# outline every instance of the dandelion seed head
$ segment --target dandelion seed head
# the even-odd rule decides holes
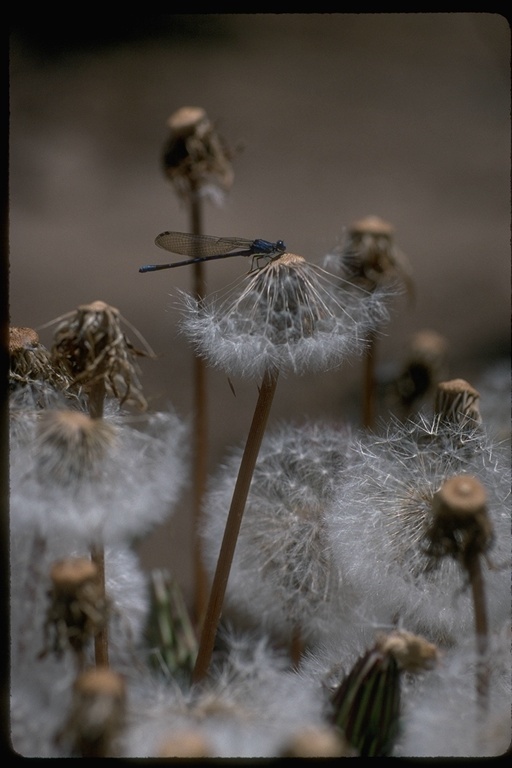
[[[350,431],[318,423],[307,423],[300,425],[282,424],[265,435],[254,472],[236,548],[226,595],[226,608],[244,617],[256,626],[265,626],[277,636],[287,638],[299,626],[304,639],[317,638],[329,626],[339,607],[340,593],[339,572],[333,566],[324,518],[324,508],[332,500],[337,476],[346,471],[350,460]],[[241,449],[236,449],[211,480],[204,502],[204,522],[203,545],[208,569],[214,569],[224,527],[229,501],[241,458]]]
[[[323,723],[323,700],[316,685],[289,671],[289,660],[285,654],[275,649],[267,637],[251,632],[241,633],[224,626],[222,633],[223,652],[216,657],[208,679],[190,688],[178,688],[173,678],[168,681],[141,679],[131,686],[132,727],[126,732],[123,750],[126,756],[145,757],[157,755],[163,744],[172,736],[192,731],[206,740],[211,757],[276,757],[295,735],[307,727],[319,728]]]
[[[105,419],[92,419],[84,414],[58,415],[56,430],[54,414],[48,414],[49,422],[43,420],[42,439],[35,440],[32,445],[13,446],[11,453],[11,507],[13,528],[17,531],[28,529],[37,532],[45,538],[58,531],[61,538],[73,546],[120,543],[141,535],[170,515],[188,479],[187,426],[173,411],[143,415],[132,423],[119,420],[114,429]],[[66,441],[73,449],[66,452]]]
[[[480,424],[469,428],[465,422],[442,422],[435,415],[430,418],[420,415],[403,423],[390,419],[382,435],[364,433],[353,443],[359,458],[352,467],[352,477],[346,474],[341,477],[335,500],[326,512],[333,555],[344,578],[360,595],[360,604],[367,612],[388,625],[399,620],[408,628],[439,644],[455,642],[472,626],[471,602],[467,590],[467,576],[453,559],[443,558],[434,571],[427,550],[427,533],[432,521],[432,506],[435,495],[445,481],[461,473],[474,476],[485,488],[488,500],[488,514],[495,533],[488,554],[491,562],[500,564],[499,569],[489,566],[485,572],[488,591],[490,621],[494,624],[510,613],[509,586],[506,579],[506,564],[510,562],[510,469],[507,452],[501,450]]]
[[[100,419],[93,419],[84,413],[72,410],[52,410],[44,412],[39,419],[36,436],[37,445],[35,455],[38,473],[42,476],[46,475],[48,482],[53,481],[61,485],[67,485],[78,482],[84,478],[93,479],[102,475],[101,463],[115,444],[117,431],[110,423]]]
[[[224,298],[215,297],[199,302],[189,295],[182,294],[183,315],[180,329],[192,341],[198,353],[212,365],[227,371],[231,375],[259,377],[268,369],[281,373],[303,374],[308,371],[319,371],[338,366],[351,356],[360,354],[365,347],[367,330],[375,325],[377,314],[385,312],[381,298],[360,290],[337,291],[332,275],[295,254],[285,253],[245,277],[240,288],[231,289]]]

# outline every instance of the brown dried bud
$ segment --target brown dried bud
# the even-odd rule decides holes
[[[79,306],[76,310],[63,317],[55,331],[52,351],[53,359],[65,366],[75,383],[80,384],[90,391],[100,383],[122,403],[130,399],[142,407],[146,407],[138,377],[138,370],[134,361],[136,357],[146,353],[134,348],[123,333],[121,326],[121,316],[118,309],[100,300]]]
[[[206,738],[203,734],[196,730],[185,730],[174,733],[166,738],[158,751],[157,757],[164,758],[206,758],[214,756]]]
[[[9,352],[11,356],[16,355],[17,352],[24,349],[37,346],[39,343],[39,335],[34,329],[27,327],[10,327],[9,332]]]
[[[377,637],[376,642],[376,646],[384,653],[392,654],[398,665],[399,669],[413,673],[432,668],[438,660],[439,655],[437,647],[422,637],[404,630],[396,630],[388,634],[382,634]]]
[[[71,742],[73,755],[85,757],[115,757],[115,739],[124,727],[126,706],[126,689],[124,679],[117,673],[106,667],[96,667],[80,674],[75,681],[71,713],[65,728],[59,736],[59,740],[65,739]]]
[[[76,653],[80,664],[83,660],[83,653],[88,642],[99,633],[108,621],[109,605],[103,594],[98,567],[88,558],[69,558],[53,564],[50,573],[52,586],[45,624],[45,649],[40,656],[46,655],[50,650],[60,655],[70,648]]]
[[[71,381],[63,367],[58,363],[52,362],[50,353],[44,345],[40,343],[38,334],[33,328],[12,326],[9,330],[9,351],[10,363],[9,380],[11,391],[18,386],[40,383],[44,383],[58,390],[65,390],[70,386]]]
[[[406,355],[404,366],[395,383],[398,397],[402,406],[408,409],[427,395],[439,382],[445,371],[448,345],[446,339],[434,331],[426,329],[418,332],[412,336]]]
[[[493,534],[493,527],[487,511],[487,495],[485,489],[478,479],[470,475],[457,475],[447,479],[433,497],[432,510],[432,522],[426,533],[429,544],[428,553],[437,558],[448,556],[461,560],[466,569],[475,556],[485,554],[492,542]]]
[[[373,291],[379,285],[386,281],[398,278],[405,285],[410,297],[414,294],[410,265],[407,258],[396,246],[394,242],[394,229],[391,224],[376,216],[371,215],[355,221],[348,228],[346,242],[338,254],[339,266],[344,277],[367,290]]]
[[[299,733],[295,734],[286,746],[280,757],[307,758],[318,758],[353,757],[358,756],[356,751],[346,740],[341,732],[337,729],[327,726],[320,726],[314,727],[304,727]]]
[[[54,562],[51,568],[50,576],[55,594],[75,594],[86,582],[95,581],[98,577],[98,570],[97,565],[87,558],[73,558]]]
[[[205,110],[199,107],[186,106],[178,110],[170,116],[167,122],[170,134],[164,148],[162,162],[165,175],[173,183],[178,194],[185,199],[202,187],[209,185],[228,191],[233,184],[233,173],[231,163],[231,154],[222,138],[218,135]]]
[[[479,409],[479,392],[474,388],[465,380],[460,378],[448,381],[440,382],[437,387],[434,409],[436,413],[442,421],[463,425],[474,426],[480,424],[482,420]]]

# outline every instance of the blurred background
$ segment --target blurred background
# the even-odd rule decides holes
[[[445,337],[449,345],[449,374],[476,384],[484,372],[510,358],[510,27],[503,15],[482,13],[281,14],[127,15],[110,21],[93,17],[58,25],[47,12],[11,13],[10,58],[10,324],[38,328],[81,304],[99,299],[116,306],[152,347],[158,358],[141,362],[143,389],[153,411],[174,407],[186,419],[192,418],[193,358],[189,344],[177,331],[176,289],[191,289],[190,268],[139,275],[139,265],[173,259],[154,245],[154,237],[163,230],[189,230],[189,214],[161,169],[168,117],[182,106],[202,106],[233,152],[234,184],[222,205],[204,202],[204,231],[209,234],[285,240],[290,250],[317,264],[340,241],[352,221],[373,213],[394,225],[396,245],[409,257],[417,293],[413,307],[399,299],[378,348],[378,369],[384,378],[401,365],[411,334],[428,327]],[[355,360],[343,368],[320,375],[281,379],[269,422],[323,417],[360,423],[361,361]],[[208,370],[209,410],[209,471],[213,471],[230,447],[245,441],[257,396],[256,383],[233,381],[235,397],[224,374]],[[144,567],[168,566],[188,590],[192,578],[190,497],[186,495],[170,521],[141,542],[140,553]],[[249,266],[243,258],[209,263],[205,271],[209,293],[244,275]],[[40,341],[51,347],[52,327],[40,330]]]

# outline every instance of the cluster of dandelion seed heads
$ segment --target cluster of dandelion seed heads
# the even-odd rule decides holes
[[[201,357],[232,375],[259,377],[268,369],[281,373],[302,374],[309,371],[319,371],[338,366],[351,356],[359,354],[365,349],[367,331],[377,325],[388,314],[381,294],[376,295],[352,288],[345,290],[337,286],[332,275],[301,257],[286,253],[246,276],[240,289],[230,290],[225,298],[215,297],[200,302],[184,293],[181,329],[190,339]]]
[[[473,475],[485,486],[489,501],[489,512],[496,534],[489,552],[492,562],[507,563],[510,557],[510,468],[506,451],[501,451],[479,426],[470,431],[465,424],[441,422],[436,416],[429,420],[422,415],[403,424],[392,420],[383,436],[365,434],[358,439],[357,448],[361,459],[352,467],[353,477],[343,477],[335,500],[327,513],[333,554],[348,582],[358,584],[358,588],[373,592],[373,611],[387,605],[392,618],[394,612],[405,620],[421,621],[420,628],[429,623],[432,633],[445,622],[448,626],[459,620],[470,624],[470,609],[461,596],[466,585],[466,575],[456,562],[445,558],[433,569],[426,536],[431,523],[433,497],[445,480],[462,472]],[[503,574],[487,570],[490,610],[496,617],[503,613],[506,587]],[[452,601],[450,609],[458,600],[462,613],[450,615],[446,607],[447,594]],[[370,553],[366,557],[352,546],[356,539]]]

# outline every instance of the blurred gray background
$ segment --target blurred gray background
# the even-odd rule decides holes
[[[178,335],[173,291],[192,287],[189,268],[141,275],[140,264],[173,260],[154,245],[154,237],[164,229],[188,230],[189,214],[162,173],[160,162],[169,115],[184,105],[202,106],[235,153],[233,188],[222,206],[204,204],[204,231],[211,234],[285,240],[290,250],[319,264],[353,220],[374,213],[395,225],[397,245],[410,257],[418,296],[413,308],[400,301],[378,349],[381,370],[400,366],[409,336],[428,327],[448,338],[450,376],[476,381],[487,366],[510,355],[510,28],[505,16],[484,13],[240,14],[126,16],[111,23],[95,19],[53,24],[51,15],[13,13],[10,42],[10,324],[37,328],[83,303],[99,299],[114,305],[145,336],[158,358],[141,362],[145,393],[154,411],[172,405],[186,420],[192,417],[192,352],[186,340]],[[320,375],[281,379],[269,422],[319,417],[359,422],[361,363],[357,360],[344,368]],[[208,371],[210,472],[228,449],[246,438],[257,395],[256,384],[234,380],[235,398],[223,373]],[[171,519],[139,545],[144,567],[167,566],[190,588],[190,499],[187,494]],[[243,275],[248,266],[244,259],[227,259],[206,266],[209,293]],[[41,341],[51,347],[52,328],[40,330]]]

